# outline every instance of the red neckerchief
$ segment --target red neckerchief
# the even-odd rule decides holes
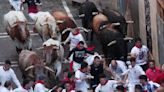
[[[35,82],[35,84],[39,83],[43,84],[46,83],[42,80],[39,80]]]
[[[140,49],[142,46],[141,44],[141,46],[135,45],[136,47]]]
[[[76,35],[80,34],[80,33],[79,29],[76,29],[77,33],[75,34],[72,35]]]
[[[87,47],[88,52],[89,51],[93,51],[95,48],[94,44],[93,46],[91,46]]]

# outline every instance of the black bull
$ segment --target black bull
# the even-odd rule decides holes
[[[88,1],[90,0],[85,0],[87,1],[85,2],[80,6],[79,11],[79,15],[82,19],[82,23],[83,27],[87,29],[91,29],[92,21],[93,18],[96,14],[93,13],[98,13],[98,10],[96,6],[93,2]],[[82,15],[84,16],[81,16]]]
[[[104,10],[103,9],[103,14],[108,17],[108,21],[101,23],[99,27],[99,32],[98,37],[102,45],[102,49],[105,56],[108,60],[109,62],[112,59],[114,59],[126,61],[127,59],[127,43],[125,40],[124,42],[124,38],[127,33],[127,24],[125,19],[121,14],[116,11],[112,10],[106,10],[108,9]],[[110,24],[113,23],[120,23],[120,25],[118,25],[114,26],[113,30],[109,28],[103,28],[101,27],[105,25],[106,24]],[[110,45],[112,46],[106,46],[111,42],[113,41],[116,40],[116,44]]]

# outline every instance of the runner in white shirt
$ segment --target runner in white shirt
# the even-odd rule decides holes
[[[151,53],[150,53],[148,48],[146,47],[148,46],[142,45],[141,39],[140,38],[136,38],[135,41],[135,45],[131,50],[131,55],[135,56],[136,58],[136,64],[141,66],[145,72],[146,71],[148,67],[147,63],[148,65],[148,58],[150,57],[152,60],[152,56]]]
[[[112,60],[110,64],[109,63],[109,68],[112,73],[115,80],[120,81],[124,79],[124,75],[127,70],[127,68],[124,62],[119,60]]]
[[[131,66],[133,66],[129,69],[128,69],[126,73],[127,75],[125,79],[127,79],[128,89],[129,87],[129,92],[135,92],[134,89],[135,85],[138,84],[139,84],[139,76],[141,75],[145,75],[145,73],[142,68],[138,65],[136,65],[136,60],[135,62],[136,58],[132,57],[131,56],[130,62],[131,60]]]
[[[13,9],[14,7],[14,10],[19,11],[23,9],[23,7],[21,7],[22,1],[23,0],[9,0],[9,2]]]
[[[87,46],[85,42],[84,38],[80,32],[81,31],[77,28],[74,29],[70,32],[68,37],[67,38],[64,42],[64,44],[68,43],[70,40],[70,51],[77,46],[77,44],[81,41],[83,41],[85,44],[85,48]]]
[[[26,79],[23,81],[23,85],[22,86],[24,87],[20,88],[17,88],[12,91],[14,92],[34,92],[32,86],[33,88],[34,82],[32,80]]]
[[[49,90],[50,89],[46,88],[44,84],[45,84],[45,80],[44,82],[45,78],[45,76],[40,75],[37,81],[36,82],[34,89],[34,92],[48,92]]]
[[[86,80],[89,79],[93,78],[94,77],[90,76],[87,75],[88,71],[88,63],[84,62],[81,63],[81,68],[75,72],[75,80],[76,78],[75,83],[75,91],[88,92],[89,85],[88,84]]]
[[[16,76],[15,72],[14,72],[12,68],[11,70],[11,62],[8,60],[6,60],[4,65],[2,66],[0,66],[0,81],[2,84],[3,87],[6,81],[13,81],[16,85],[17,87],[21,87],[21,85],[19,81]]]
[[[96,87],[95,92],[115,92],[117,85],[119,82],[115,80],[107,80],[106,76],[104,75],[106,74],[101,74],[99,77],[100,82],[98,86]]]
[[[0,88],[0,92],[12,92],[12,85],[11,81],[6,81],[3,87],[1,84]]]
[[[1,86],[0,88],[0,92],[10,92],[10,90],[5,87]]]
[[[148,81],[148,79],[146,75],[141,75],[139,76],[140,82],[144,91],[145,92],[155,92],[155,90],[159,87],[161,86],[157,83],[151,82],[153,81]]]

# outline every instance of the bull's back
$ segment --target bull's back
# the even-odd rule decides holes
[[[30,66],[39,61],[39,57],[35,52],[27,50],[22,50],[20,54],[19,55],[19,65],[22,70],[23,70],[29,66]]]
[[[7,21],[9,25],[13,25],[15,22],[20,21],[24,22],[28,20],[26,18],[23,13],[24,12],[18,11],[9,11],[8,13],[4,15],[4,20],[6,23]]]
[[[48,12],[38,12],[36,16],[36,20],[35,27],[38,32],[41,33],[42,29],[42,27],[40,26],[42,26],[46,23],[55,21],[54,17]]]
[[[53,17],[57,20],[63,20],[67,18],[68,17],[67,14],[61,11],[56,11],[54,12],[53,13]]]

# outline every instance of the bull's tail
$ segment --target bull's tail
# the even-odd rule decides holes
[[[62,69],[62,63],[60,61],[56,61],[56,63],[54,65],[55,70],[57,70],[56,72],[56,76],[57,78],[60,74]]]

